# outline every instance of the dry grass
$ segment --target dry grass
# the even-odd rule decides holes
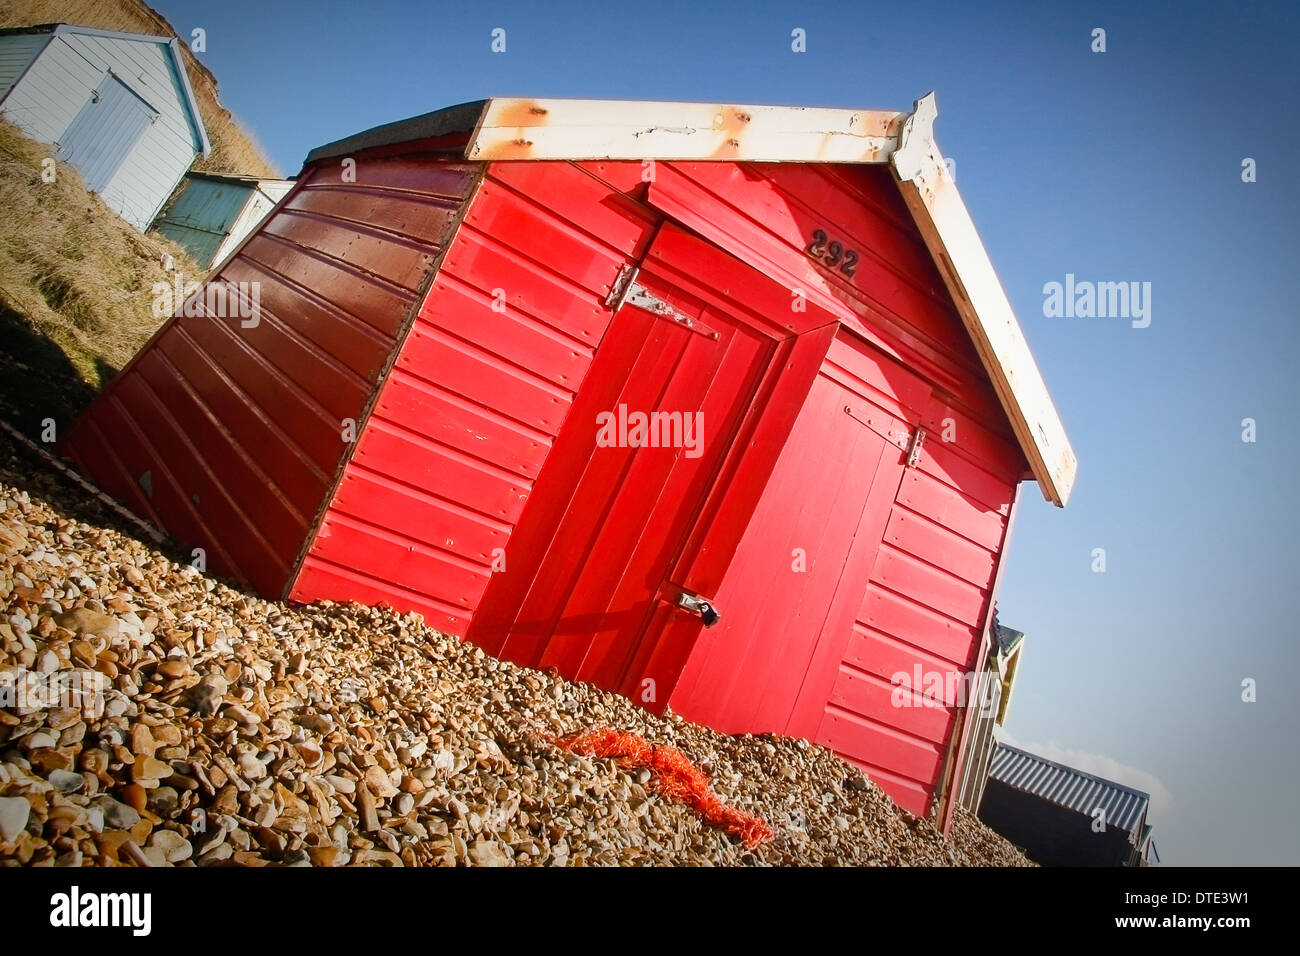
[[[55,183],[43,182],[41,164],[51,150],[26,138],[12,125],[0,120],[0,205],[6,220],[0,235],[0,307],[4,312],[0,343],[0,352],[8,371],[0,385],[9,408],[31,405],[28,393],[79,379],[93,390],[129,360],[163,321],[153,315],[153,284],[171,279],[161,264],[168,253],[187,278],[202,279],[202,273],[178,245],[154,233],[142,235],[117,216],[96,196],[87,191],[75,169],[58,163]],[[42,339],[58,347],[41,349]]]
[[[193,167],[197,170],[271,177],[279,175],[254,140],[219,102],[217,82],[213,74],[197,60],[188,47],[188,37],[182,37],[181,51],[212,147],[210,155],[197,161]],[[103,29],[168,36],[178,35],[176,29],[157,12],[139,0],[5,0],[0,6],[0,28],[62,22]]]

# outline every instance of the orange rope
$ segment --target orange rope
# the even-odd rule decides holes
[[[652,782],[660,794],[685,803],[694,808],[706,822],[741,838],[748,848],[757,847],[773,835],[770,826],[763,820],[726,805],[711,792],[709,778],[681,751],[673,747],[655,745],[636,735],[607,728],[561,737],[548,737],[551,742],[567,750],[590,756],[617,759],[621,767],[648,768],[652,774]]]

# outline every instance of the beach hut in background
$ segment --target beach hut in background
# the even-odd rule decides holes
[[[171,200],[156,219],[152,228],[182,245],[202,268],[208,269],[220,262],[255,228],[292,186],[293,181],[191,171],[186,174]]]
[[[862,768],[906,808],[951,822],[972,708],[930,688],[958,683],[985,662],[997,582],[1021,482],[1032,476],[1049,502],[1066,504],[1076,460],[1018,324],[933,138],[934,98],[926,96],[909,112],[681,103],[491,99],[376,128],[312,151],[290,193],[177,317],[107,387],[69,432],[61,450],[103,488],[204,556],[208,566],[272,597],[386,602],[512,661],[585,680],[729,732],[766,731],[818,740]],[[899,684],[920,668],[922,687]]]
[[[959,804],[973,813],[977,813],[983,795],[996,742],[995,730],[1005,725],[1015,683],[1019,671],[1025,634],[999,623],[996,606],[993,615],[989,644],[983,666],[972,671],[969,689],[971,706],[976,709],[972,731],[966,742],[963,760],[964,773],[958,789]]]
[[[209,155],[210,145],[175,38],[106,31],[67,24],[46,25],[0,30],[0,116],[19,127],[27,137],[52,146],[52,157],[75,167],[88,187],[126,221],[144,231],[197,157]]]
[[[1160,860],[1147,819],[1150,801],[1149,794],[999,742],[995,748],[979,816],[987,825],[1023,849],[1031,859],[1045,866],[1147,866]]]

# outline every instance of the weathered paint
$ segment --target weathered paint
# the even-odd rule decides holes
[[[699,159],[777,162],[882,162],[894,149],[905,114],[889,111],[779,107],[710,103],[678,103],[587,100],[493,98],[487,104],[465,152],[472,160],[586,160]]]
[[[111,88],[124,87],[148,115],[148,122],[137,124],[129,142],[116,143],[107,166],[103,149],[112,144],[78,142],[78,154],[89,144],[99,159],[83,170],[79,154],[68,159],[89,179],[108,206],[141,231],[147,227],[197,155],[208,153],[208,142],[174,43],[166,38],[114,33],[61,25],[46,33],[14,32],[0,34],[0,51],[10,46],[18,57],[32,45],[31,36],[44,36],[45,42],[0,103],[0,112],[32,139],[62,147],[68,134],[94,132],[97,138],[121,136],[121,122],[110,122],[104,130],[89,122],[95,97]]]

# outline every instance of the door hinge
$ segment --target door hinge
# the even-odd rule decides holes
[[[604,304],[616,313],[622,305],[639,272],[639,267],[626,263],[621,269],[613,283]]]
[[[623,305],[631,305],[672,321],[706,337],[717,340],[720,333],[678,309],[658,296],[636,281],[640,269],[626,265],[617,278],[605,303],[616,313]]]
[[[926,432],[924,428],[918,426],[913,435],[907,451],[906,466],[910,468],[915,467],[919,463],[921,448],[926,436]]]

